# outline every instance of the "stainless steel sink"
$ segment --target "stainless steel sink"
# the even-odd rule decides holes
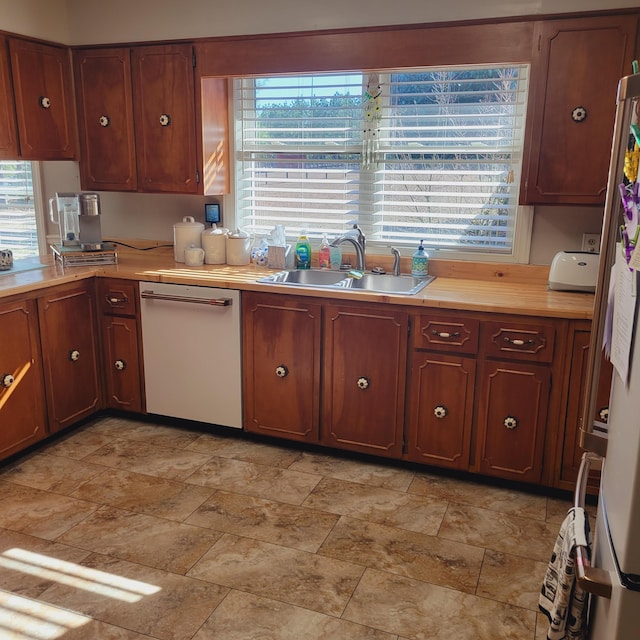
[[[423,279],[410,276],[396,276],[388,274],[363,274],[361,278],[350,277],[347,272],[311,270],[285,270],[258,279],[258,283],[289,285],[328,289],[347,289],[355,291],[364,291],[388,294],[414,295],[423,289],[433,280],[435,276],[429,276]]]
[[[349,278],[351,282],[349,288],[355,290],[363,290],[375,292],[396,294],[413,295],[419,292],[433,280],[435,276],[429,276],[426,278],[418,278],[411,276],[397,276],[386,274],[364,274],[361,279]]]

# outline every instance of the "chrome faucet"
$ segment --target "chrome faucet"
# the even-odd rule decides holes
[[[335,247],[345,242],[349,242],[354,246],[356,253],[356,270],[364,271],[366,267],[365,264],[365,254],[364,249],[362,245],[359,241],[348,235],[342,235],[329,244]]]
[[[394,258],[393,265],[393,275],[398,276],[401,274],[400,269],[400,254],[398,249],[394,247],[391,247],[391,252]]]

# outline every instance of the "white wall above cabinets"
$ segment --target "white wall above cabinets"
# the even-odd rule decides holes
[[[365,2],[345,2],[341,0],[271,0],[267,2],[260,0],[173,0],[110,0],[107,12],[103,0],[67,0],[72,45],[187,38],[328,29],[468,20],[484,18],[547,14],[631,7],[637,6],[637,0],[497,0],[451,0],[447,2],[426,2],[422,0],[369,0]]]
[[[68,44],[71,39],[70,32],[70,23],[68,11],[69,0],[0,0],[0,30],[10,32],[54,42]]]

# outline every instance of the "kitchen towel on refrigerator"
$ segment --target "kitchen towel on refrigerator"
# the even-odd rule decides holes
[[[583,640],[586,636],[587,627],[586,618],[588,594],[579,587],[575,579],[575,546],[590,547],[590,537],[588,517],[583,508],[575,507],[568,511],[567,515],[561,526],[546,573],[539,598],[539,608],[548,617],[550,624],[546,640]]]

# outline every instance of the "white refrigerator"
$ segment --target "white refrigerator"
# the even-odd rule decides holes
[[[625,159],[640,131],[636,126],[640,109],[640,73],[620,80],[608,186],[602,233],[601,255],[592,329],[582,432],[582,446],[598,456],[584,455],[583,465],[589,467],[589,458],[600,457],[602,468],[591,568],[577,567],[578,584],[592,593],[588,618],[588,637],[592,640],[640,640],[640,336],[638,312],[640,289],[639,271],[628,265],[640,266],[640,247],[635,255],[632,240],[637,238],[639,197],[635,179],[625,178]],[[613,375],[606,435],[601,435],[596,415],[595,402],[603,340],[612,349]],[[576,503],[582,490],[579,485],[576,491]]]

